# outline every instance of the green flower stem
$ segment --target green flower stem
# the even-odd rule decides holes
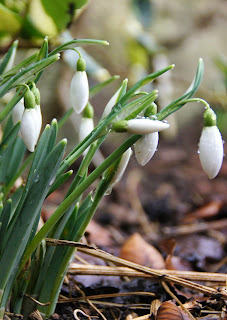
[[[203,104],[206,108],[206,109],[210,109],[210,105],[203,99],[199,98],[190,98],[192,99],[187,99],[180,101],[182,102],[178,104],[184,103],[182,104],[184,104],[192,102],[199,102]]]
[[[37,247],[42,240],[57,222],[61,218],[65,212],[75,201],[103,172],[116,160],[130,147],[142,136],[138,135],[132,135],[105,160],[105,161],[90,174],[85,181],[84,181],[64,200],[58,208],[48,220],[36,235],[31,242],[25,251],[23,260],[21,264],[20,269],[21,270],[31,255]]]
[[[65,123],[69,118],[74,111],[74,109],[72,106],[63,116],[58,122],[58,128],[60,129]]]
[[[119,75],[115,75],[106,80],[102,82],[97,84],[98,85],[95,85],[89,89],[89,96],[90,98],[96,94],[100,91],[106,86],[113,82],[115,80],[120,78],[120,76]]]
[[[158,120],[162,120],[164,119],[171,114],[175,112],[183,106],[184,104],[182,101],[188,98],[188,99],[192,97],[197,90],[202,80],[203,75],[204,71],[204,64],[202,59],[200,57],[199,61],[195,78],[192,83],[189,89],[180,97],[161,110],[161,111],[156,114]]]
[[[61,45],[57,47],[49,53],[49,56],[51,56],[59,52],[74,48],[82,45],[94,44],[109,45],[109,43],[108,42],[104,40],[86,39],[75,39],[77,40],[72,40]]]
[[[169,107],[165,112],[166,113],[162,113],[162,110],[161,112],[156,114],[158,120],[162,120],[169,116],[171,113],[175,112],[181,108],[187,103],[194,102],[199,102],[205,105],[206,109],[210,109],[210,107],[208,103],[203,99],[197,98],[190,98],[192,99],[188,99],[182,100],[179,102],[173,105],[172,104],[170,109]]]

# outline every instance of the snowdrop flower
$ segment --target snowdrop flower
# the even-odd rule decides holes
[[[153,156],[157,149],[159,137],[159,133],[158,132],[154,132],[152,133],[146,134],[141,137],[135,144],[134,147],[136,159],[138,163],[142,166],[146,165],[148,162]]]
[[[21,136],[27,148],[30,152],[34,152],[39,136],[41,130],[42,122],[42,117],[41,113],[40,104],[37,104],[37,102],[40,103],[39,95],[40,94],[35,91],[39,90],[35,87],[34,90],[27,90],[24,96],[24,104],[25,108],[22,116],[20,133],[21,131]]]
[[[81,113],[85,108],[88,102],[89,96],[89,88],[87,75],[85,71],[86,65],[84,59],[80,58],[77,63],[77,70],[73,77],[71,81],[70,88],[70,102],[74,109],[77,113]]]
[[[201,164],[203,169],[207,174],[210,179],[214,179],[220,170],[223,161],[224,151],[222,137],[218,128],[216,125],[216,116],[212,109],[207,109],[204,114],[204,127],[202,131],[199,143],[199,155]]]
[[[115,185],[115,184],[119,182],[123,175],[125,171],[129,161],[132,154],[132,149],[130,148],[128,148],[123,154],[120,161],[117,169],[111,181],[110,189],[111,188]]]
[[[22,118],[24,110],[24,99],[22,98],[14,107],[12,111],[13,124],[15,125],[22,120]]]
[[[135,134],[147,134],[168,129],[169,128],[169,124],[167,122],[163,122],[158,120],[152,120],[148,118],[143,118],[139,119],[133,119],[126,121],[127,120],[122,120],[114,123],[113,126],[113,130],[117,132],[127,132]]]
[[[23,115],[21,123],[21,135],[24,142],[27,148],[30,152],[34,152],[38,139],[40,131],[37,124],[39,123],[39,117],[38,112],[35,108],[31,108],[29,109],[25,109]]]

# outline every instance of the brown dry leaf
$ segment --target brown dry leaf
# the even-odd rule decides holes
[[[110,231],[106,228],[104,228],[97,223],[93,220],[91,220],[88,225],[86,230],[86,234],[88,234],[87,238],[90,243],[94,243],[98,246],[109,246],[113,245],[113,240]]]
[[[176,306],[173,302],[169,301],[167,301],[163,303],[162,304],[159,308],[157,314],[157,320],[190,320],[189,316],[188,315],[183,313],[180,308]]]
[[[120,253],[120,257],[129,261],[146,266],[156,269],[162,269],[165,267],[165,263],[163,258],[162,256],[156,248],[149,244],[142,238],[140,234],[136,233],[134,233],[124,244],[121,249]]]
[[[206,205],[192,212],[187,214],[184,220],[184,223],[192,222],[192,221],[203,218],[208,218],[216,216],[219,212],[223,204],[221,201],[212,201]]]

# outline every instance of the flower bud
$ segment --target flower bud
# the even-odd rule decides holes
[[[70,87],[70,102],[74,109],[77,113],[81,113],[87,105],[89,97],[89,88],[87,75],[85,71],[77,71],[74,75],[71,82]]]
[[[131,133],[140,134],[146,134],[158,131],[161,131],[165,130],[169,128],[169,124],[168,123],[157,120],[143,119],[133,119],[127,121],[127,132]]]
[[[157,120],[153,120],[146,118],[142,118],[140,119],[132,119],[127,121],[125,120],[121,120],[117,122],[114,123],[112,129],[117,132],[127,132],[135,134],[148,134],[154,132],[162,131],[167,129],[169,128],[169,124],[168,123]]]
[[[210,179],[213,179],[218,173],[219,172],[222,165],[224,152],[222,138],[219,129],[214,125],[212,126],[206,126],[203,128],[199,143],[199,155],[201,164],[203,169],[207,174]]]
[[[21,135],[24,142],[27,148],[30,152],[34,152],[38,139],[40,133],[42,122],[42,118],[40,109],[39,105],[34,108],[29,109],[25,109],[22,117],[21,126]]]
[[[135,143],[134,147],[136,159],[138,163],[142,166],[146,165],[148,161],[152,158],[157,149],[159,137],[159,133],[158,132],[154,132],[149,134],[144,135]]]

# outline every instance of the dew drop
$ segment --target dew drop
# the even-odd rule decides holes
[[[200,151],[198,149],[197,153],[200,154]]]
[[[104,195],[107,196],[111,194],[112,190],[112,188],[111,188],[107,189],[107,190]]]
[[[34,180],[35,183],[39,182],[40,178],[40,177],[38,173]]]

